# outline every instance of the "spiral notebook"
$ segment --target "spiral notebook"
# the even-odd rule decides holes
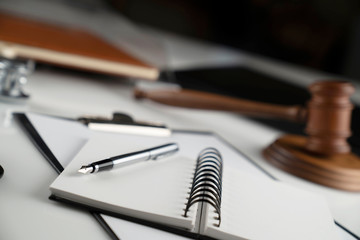
[[[127,136],[125,142],[123,136],[109,133],[93,133],[89,141],[55,181],[50,185],[51,198],[58,201],[138,222],[193,238],[234,239],[336,239],[335,226],[325,201],[320,197],[269,179],[255,177],[248,172],[237,170],[227,165],[227,161],[240,161],[244,156],[228,149],[211,138],[200,136],[197,140],[189,142],[186,137],[182,138],[181,134],[166,139],[162,138]],[[80,166],[101,159],[123,153],[140,150],[169,142],[178,142],[180,151],[174,155],[155,161],[147,161],[130,166],[96,174],[82,175],[77,172]]]

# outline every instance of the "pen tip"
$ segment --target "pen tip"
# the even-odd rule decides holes
[[[91,173],[93,171],[93,167],[89,166],[82,166],[78,171],[79,173],[86,174]]]

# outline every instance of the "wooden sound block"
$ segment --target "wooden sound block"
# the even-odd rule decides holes
[[[360,191],[360,157],[351,153],[331,155],[332,156],[318,155],[310,152],[305,149],[306,137],[294,135],[284,135],[273,143],[263,151],[263,153],[268,162],[279,168],[292,174],[319,184],[338,189],[349,191]]]

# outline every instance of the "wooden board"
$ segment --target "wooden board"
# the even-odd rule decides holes
[[[115,75],[156,80],[158,76],[158,69],[129,54],[125,51],[114,46],[93,34],[83,30],[69,27],[59,26],[11,15],[6,13],[0,12],[0,55],[7,58],[21,58],[32,59],[36,61],[50,63],[52,64]]]

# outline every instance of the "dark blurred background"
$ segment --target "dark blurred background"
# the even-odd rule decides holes
[[[137,23],[148,25],[171,32],[194,38],[229,46],[241,50],[330,73],[343,76],[360,82],[360,0],[270,0],[210,1],[202,0],[194,1],[174,0],[170,1],[162,0],[104,0],[114,9]],[[200,69],[175,73],[177,79],[183,87],[210,91],[244,98],[252,100],[281,104],[304,104],[310,97],[307,90],[248,69],[238,68],[230,69]],[[355,153],[360,154],[360,129],[358,125],[360,118],[360,109],[357,105],[352,116],[352,136],[349,140]],[[290,133],[303,134],[304,125],[269,119],[263,120],[257,120]]]
[[[226,1],[156,0],[104,0],[115,9],[135,22],[153,26],[168,31],[191,37],[226,45],[250,52],[270,57],[336,74],[343,75],[347,77],[360,79],[360,5],[358,0],[256,0]]]

